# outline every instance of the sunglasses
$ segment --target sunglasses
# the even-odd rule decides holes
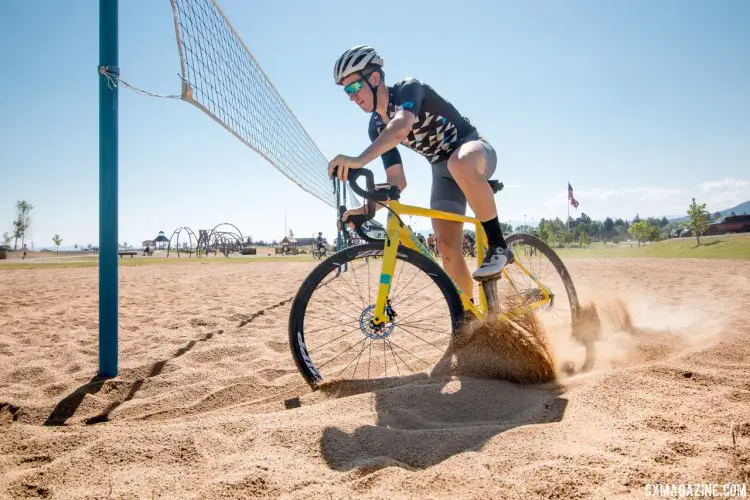
[[[354,95],[360,91],[363,86],[364,85],[363,80],[359,79],[349,84],[344,87],[344,91],[349,95]]]

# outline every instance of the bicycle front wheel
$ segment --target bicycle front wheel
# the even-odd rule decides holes
[[[333,379],[369,379],[403,376],[428,371],[442,358],[463,321],[464,313],[458,292],[449,277],[436,263],[417,252],[402,246],[398,249],[396,266],[388,299],[391,321],[377,327],[372,324],[382,268],[383,243],[370,243],[344,249],[319,264],[302,284],[292,305],[289,322],[289,341],[293,357],[301,374],[311,386]]]

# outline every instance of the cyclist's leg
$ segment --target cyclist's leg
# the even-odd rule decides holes
[[[451,176],[457,183],[473,211],[479,220],[483,222],[497,217],[497,211],[492,190],[487,181],[494,173],[497,165],[497,155],[494,149],[488,142],[476,134],[472,134],[451,156],[446,164]]]
[[[497,160],[496,152],[489,143],[477,134],[472,134],[451,156],[448,161],[448,168],[450,173],[460,187],[476,216],[481,222],[487,236],[490,247],[481,265],[473,274],[473,278],[480,280],[499,277],[501,270],[509,263],[513,261],[512,251],[508,248],[503,236],[492,190],[486,180],[495,172]]]
[[[443,260],[443,267],[448,274],[470,299],[473,292],[473,280],[462,251],[463,231],[463,223],[437,219],[433,219],[432,223],[437,239],[437,249]],[[465,215],[466,209],[466,199],[460,188],[450,175],[446,162],[441,162],[433,165],[433,175],[430,208],[436,210]]]

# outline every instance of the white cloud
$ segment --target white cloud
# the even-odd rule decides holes
[[[708,191],[716,189],[737,190],[741,190],[744,188],[750,187],[750,181],[744,180],[740,180],[727,177],[717,181],[709,181],[698,184],[698,187],[704,191]]]
[[[544,201],[537,203],[538,210],[527,209],[527,213],[534,213],[534,217],[567,216],[568,209],[573,217],[583,211],[593,218],[614,217],[631,217],[638,213],[643,217],[665,215],[669,217],[686,215],[686,211],[692,197],[699,203],[706,203],[708,210],[712,212],[729,209],[750,199],[750,180],[733,179],[728,177],[679,187],[647,186],[625,187],[620,189],[605,187],[595,187],[584,189],[574,189],[574,196],[581,203],[577,210],[568,206],[567,190],[560,190]]]
[[[708,181],[698,184],[697,187],[703,192],[702,196],[696,196],[697,201],[706,203],[709,210],[722,210],[734,207],[738,204],[750,200],[750,181],[736,179],[727,177],[723,179],[712,181]],[[699,201],[698,198],[704,198]]]
[[[626,198],[629,200],[663,200],[672,197],[681,193],[683,189],[677,188],[668,188],[648,186],[637,187],[618,189],[592,188],[587,190],[574,190],[574,196],[579,202],[583,203],[587,201],[605,201],[615,198]],[[567,199],[567,191],[560,191],[544,203],[545,206],[553,206]]]

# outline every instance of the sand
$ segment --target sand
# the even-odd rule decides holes
[[[313,393],[297,372],[286,341],[290,299],[315,263],[192,264],[121,267],[120,292],[120,376],[104,382],[97,379],[97,268],[0,270],[0,497],[93,498],[240,498],[244,497],[337,498],[643,498],[647,483],[722,483],[747,481],[750,464],[750,264],[733,260],[575,259],[567,262],[584,304],[594,304],[603,323],[594,369],[548,382],[529,384],[484,378],[485,372],[442,376],[421,374],[390,378],[382,382],[335,383]],[[576,354],[576,344],[558,340],[549,347],[558,366]]]

